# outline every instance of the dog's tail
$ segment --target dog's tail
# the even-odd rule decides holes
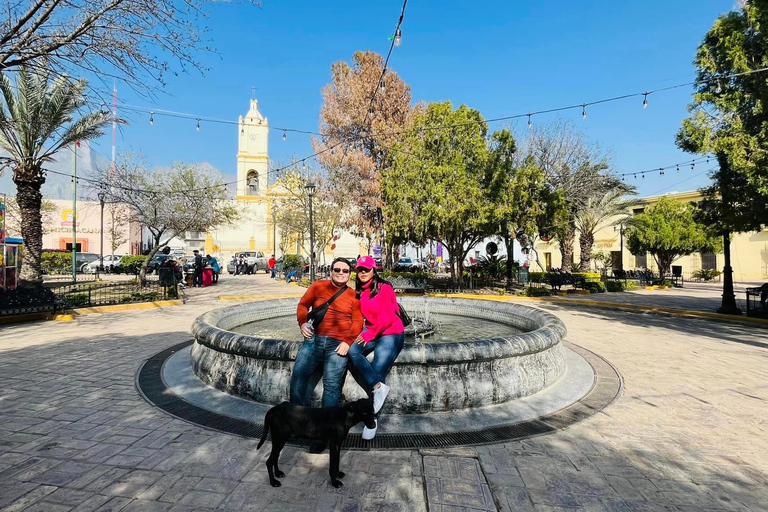
[[[271,409],[265,415],[263,431],[260,441],[257,446],[257,450],[260,449],[266,440],[269,430],[270,423],[270,419],[273,413]]]

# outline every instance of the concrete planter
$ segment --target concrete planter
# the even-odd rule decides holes
[[[492,320],[525,332],[504,337],[466,342],[416,343],[407,341],[386,381],[392,389],[383,411],[390,413],[417,413],[447,411],[501,403],[533,394],[552,384],[565,372],[565,362],[561,342],[567,332],[563,323],[551,314],[526,306],[501,302],[461,299],[400,297],[400,301],[409,312],[420,311],[428,299],[430,312],[459,316],[471,323],[473,318]],[[266,318],[285,317],[285,321],[295,325],[296,298],[256,302],[214,310],[197,318],[191,329],[196,340],[192,348],[193,370],[200,379],[216,388],[260,402],[274,404],[288,400],[291,370],[301,342],[263,338],[230,332],[236,326]],[[347,378],[343,392],[346,400],[366,396],[352,378]],[[322,383],[315,390],[315,399],[319,401],[322,390]]]

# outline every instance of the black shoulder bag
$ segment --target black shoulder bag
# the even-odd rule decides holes
[[[313,307],[307,314],[307,320],[312,322],[312,326],[315,330],[319,326],[323,319],[330,305],[339,297],[349,288],[345,285],[325,303],[320,306],[316,308]]]

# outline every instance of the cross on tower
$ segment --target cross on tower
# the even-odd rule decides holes
[[[255,97],[257,88],[254,86],[251,87],[252,91],[252,100],[253,100],[257,99]]]

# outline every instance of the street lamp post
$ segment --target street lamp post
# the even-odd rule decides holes
[[[273,255],[276,259],[277,257],[277,253],[276,249],[277,245],[276,238],[276,222],[277,210],[276,206],[273,206],[272,210],[273,224]]]
[[[104,271],[103,264],[103,259],[104,223],[104,216],[105,194],[102,190],[97,194],[100,204],[100,257],[99,264],[97,268],[97,278],[99,277],[98,273]]]
[[[305,185],[309,200],[309,218],[310,240],[310,282],[314,282],[315,278],[315,262],[314,239],[313,210],[313,198],[316,186],[316,185],[310,182]]]

